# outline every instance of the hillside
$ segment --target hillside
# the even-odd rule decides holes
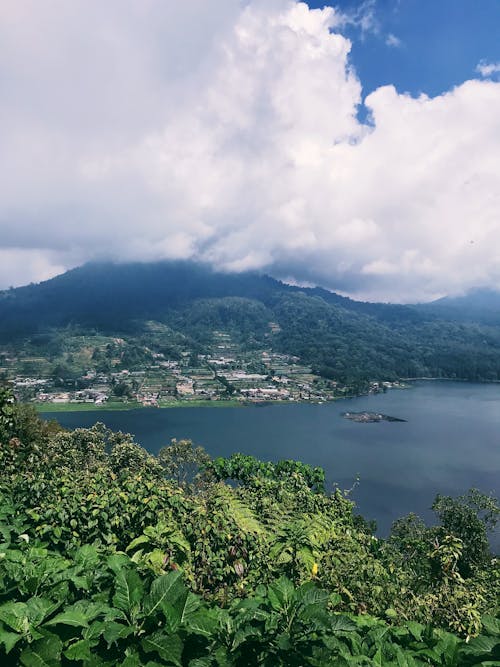
[[[168,326],[172,336],[181,336],[195,353],[203,353],[213,341],[214,331],[226,332],[242,346],[251,349],[270,349],[274,352],[297,356],[319,375],[349,384],[368,381],[428,376],[474,380],[500,380],[500,309],[467,306],[468,318],[461,303],[445,302],[421,306],[407,306],[358,302],[320,288],[305,288],[287,285],[268,276],[252,273],[224,274],[190,262],[161,262],[150,264],[88,264],[45,282],[0,292],[0,339],[5,345],[27,341],[39,346],[41,356],[46,354],[47,338],[70,327],[81,332],[118,335],[126,338],[141,336],[144,344],[153,321]]]

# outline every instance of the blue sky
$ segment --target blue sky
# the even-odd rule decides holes
[[[394,84],[399,92],[409,92],[413,95],[425,93],[433,97],[479,74],[474,70],[480,61],[500,62],[500,0],[377,0],[370,2],[359,0],[340,0],[334,4],[309,0],[308,5],[312,8],[321,8],[330,4],[345,13],[372,16],[372,28],[364,31],[355,25],[347,26],[343,31],[353,42],[351,58],[362,84],[364,96],[381,85]],[[396,45],[390,36],[395,37],[401,44]]]

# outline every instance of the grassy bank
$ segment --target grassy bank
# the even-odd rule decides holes
[[[70,412],[103,411],[119,411],[138,409],[144,407],[139,402],[110,402],[105,404],[99,405],[92,403],[77,403],[73,402],[63,403],[55,403],[45,402],[43,403],[34,403],[32,404],[38,412],[51,413]]]
[[[73,402],[63,403],[48,403],[35,403],[33,404],[38,412],[49,413],[99,411],[123,411],[128,410],[143,409],[145,406],[137,402],[109,402],[104,404],[98,405],[91,403],[77,403]],[[213,408],[244,407],[243,402],[236,400],[223,400],[219,401],[203,400],[186,400],[184,401],[172,401],[160,402],[158,407],[161,409],[176,408],[189,408],[208,407]]]

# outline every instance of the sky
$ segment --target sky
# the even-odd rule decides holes
[[[178,258],[205,261],[224,271],[258,270],[298,284],[317,284],[357,298],[397,302],[425,301],[482,286],[500,287],[500,0],[340,0],[335,4],[286,0],[183,0],[4,0],[0,5],[0,288],[41,281],[90,260],[145,261]]]

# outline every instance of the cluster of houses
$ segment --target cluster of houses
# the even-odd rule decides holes
[[[233,341],[228,333],[214,330],[214,342],[203,354],[193,354],[188,350],[182,351],[175,360],[167,358],[164,353],[146,348],[151,361],[142,368],[120,368],[118,358],[111,372],[99,372],[97,366],[88,368],[80,377],[66,381],[52,377],[29,377],[18,372],[12,380],[16,394],[23,400],[29,400],[41,403],[92,403],[97,406],[116,401],[131,401],[153,407],[175,401],[218,400],[230,398],[243,401],[328,401],[342,394],[343,388],[335,382],[315,375],[310,368],[302,365],[298,357],[266,350],[245,350]],[[383,391],[398,383],[373,382],[370,388],[372,392]],[[4,365],[11,361],[4,355]]]

